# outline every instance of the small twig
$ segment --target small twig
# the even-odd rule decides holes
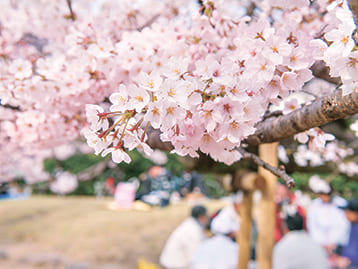
[[[321,28],[319,32],[316,33],[314,37],[315,39],[319,39],[323,37],[325,33],[325,30],[328,26],[328,24],[325,25]]]
[[[358,29],[355,29],[352,34],[352,38],[354,41],[356,46],[358,46]]]
[[[256,4],[252,2],[247,8],[246,15],[250,17],[254,14],[254,10],[257,8]]]
[[[3,106],[0,102],[0,107],[2,107],[14,110],[15,111],[21,111],[20,107],[19,106],[15,106],[8,104],[4,104]]]
[[[281,166],[278,168],[271,165],[267,163],[261,159],[256,155],[252,153],[246,152],[243,148],[239,147],[238,150],[242,156],[243,159],[249,159],[251,160],[258,165],[268,170],[275,175],[283,179],[286,183],[289,189],[295,187],[295,184],[294,179],[287,174],[283,166]]]
[[[70,14],[69,18],[74,21],[76,18],[75,14],[74,13],[72,8],[72,4],[71,0],[66,0],[67,2],[68,7],[70,12]]]
[[[140,32],[145,28],[150,26],[157,20],[160,15],[158,14],[154,16],[144,24],[136,29],[139,31]]]

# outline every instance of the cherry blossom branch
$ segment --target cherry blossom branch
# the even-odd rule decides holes
[[[331,95],[329,95],[312,102],[312,103],[294,111],[289,114],[276,117],[276,118],[271,117],[261,122],[256,125],[257,130],[255,134],[248,137],[245,142],[251,145],[258,145],[264,143],[276,142],[314,127],[320,126],[335,120],[344,118],[358,113],[358,92],[353,92],[347,95],[343,96],[341,90],[337,90]]]
[[[76,18],[75,14],[74,13],[72,8],[72,4],[71,0],[66,0],[67,2],[68,7],[70,12],[69,18],[74,21]]]
[[[353,14],[353,17],[355,21],[356,25],[358,25],[358,0],[349,0],[348,3],[349,6]]]
[[[16,111],[21,111],[20,107],[19,106],[15,106],[8,104],[2,105],[0,103],[0,106],[2,106],[2,107],[10,109]]]
[[[358,0],[349,0],[348,3],[349,6],[353,14],[353,18],[355,22],[356,26],[358,26]],[[358,35],[357,33],[358,29],[357,27],[353,33],[352,37],[358,47]]]
[[[358,93],[354,92],[343,97],[340,89],[332,94],[316,100],[300,109],[298,109],[287,115],[267,115],[264,120],[256,125],[257,130],[256,133],[248,137],[245,142],[251,145],[258,145],[264,143],[276,142],[284,139],[296,134],[310,129],[314,127],[320,126],[338,119],[344,118],[358,113]],[[173,149],[173,146],[167,142],[165,143],[160,140],[160,131],[152,128],[149,128],[147,132],[148,138],[147,143],[153,148],[169,151]]]
[[[328,66],[322,61],[318,61],[314,63],[310,69],[315,77],[322,79],[330,83],[332,83],[338,85],[341,83],[341,79],[338,77],[331,77],[329,74],[330,70]]]
[[[143,29],[152,25],[160,16],[160,14],[158,14],[154,16],[144,24],[138,28],[137,29],[138,31],[142,31]]]
[[[165,151],[170,151],[175,148],[173,146],[170,142],[163,142],[160,138],[160,130],[156,129],[151,128],[153,127],[148,127],[146,134],[147,134],[148,138],[146,142],[151,148],[159,149]]]
[[[283,166],[281,166],[278,168],[271,165],[267,163],[261,159],[256,155],[252,153],[247,152],[247,151],[240,147],[238,150],[242,156],[243,159],[247,159],[251,160],[258,165],[268,170],[275,175],[283,179],[286,183],[289,188],[291,188],[295,187],[294,179],[287,174]]]

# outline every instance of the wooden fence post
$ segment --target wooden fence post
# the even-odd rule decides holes
[[[265,188],[266,184],[265,180],[262,176],[257,173],[253,172],[238,170],[235,175],[234,182],[238,189],[242,190],[244,194],[243,200],[240,206],[240,229],[238,235],[237,241],[239,245],[239,256],[238,269],[247,269],[251,256],[251,251],[252,247],[251,243],[252,220],[253,202],[253,192],[256,190],[261,190]]]
[[[266,188],[262,192],[262,197],[259,206],[259,213],[257,217],[257,221],[258,235],[257,240],[256,253],[258,269],[272,269],[272,252],[274,244],[275,211],[274,195],[277,182],[277,177],[267,170],[259,166],[258,172],[266,179]],[[273,166],[278,167],[278,162],[277,151],[278,143],[273,143],[269,144],[265,144],[259,145],[259,155],[261,159]]]
[[[242,202],[240,206],[240,229],[238,235],[239,252],[238,269],[247,269],[247,267],[251,257],[251,241],[252,219],[252,195],[253,191],[249,190],[250,191],[244,191],[244,197]]]

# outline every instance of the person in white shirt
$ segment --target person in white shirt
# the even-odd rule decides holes
[[[211,224],[211,230],[214,236],[202,242],[195,253],[190,263],[190,269],[237,269],[239,248],[237,243],[235,241],[237,233],[239,228],[239,224],[236,219],[231,217],[231,214],[226,214],[225,211],[219,213],[213,220]]]
[[[339,208],[347,203],[343,198],[334,196],[332,194],[332,187],[325,181],[316,176],[312,176],[309,181],[309,185],[313,191],[318,197],[312,203],[308,209],[307,214],[307,228],[309,233],[314,240],[326,249],[329,255],[333,254],[337,247],[346,245],[348,242],[350,225],[345,216],[344,211]]]
[[[205,229],[208,224],[209,220],[206,208],[202,206],[194,206],[191,212],[191,216],[179,225],[173,232],[168,239],[162,251],[160,258],[160,264],[166,269],[185,269],[189,268],[189,262],[200,243],[206,238]]]
[[[323,247],[322,247],[311,238],[307,232],[303,230],[303,217],[296,212],[292,215],[287,215],[284,220],[282,227],[285,235],[283,237],[275,246],[273,252],[273,269],[329,269],[328,256]]]

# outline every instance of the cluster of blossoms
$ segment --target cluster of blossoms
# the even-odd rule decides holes
[[[344,1],[279,1],[275,0],[257,1],[257,7],[251,14],[248,8],[250,1],[204,1],[202,6],[191,0],[173,1],[91,1],[72,1],[72,15],[63,0],[45,1],[9,1],[0,2],[0,8],[7,11],[0,14],[0,99],[5,111],[11,110],[11,116],[0,118],[1,149],[3,142],[9,152],[16,150],[32,159],[34,151],[42,152],[41,158],[47,158],[55,152],[47,149],[77,139],[81,131],[96,154],[106,155],[111,153],[114,162],[130,162],[130,156],[125,152],[136,148],[149,155],[153,152],[147,142],[149,129],[159,129],[161,141],[172,143],[176,154],[198,157],[200,151],[229,165],[242,157],[236,149],[247,137],[255,132],[255,125],[261,120],[269,105],[301,90],[306,82],[312,79],[311,66],[317,60],[323,60],[331,67],[331,76],[341,76],[345,94],[354,90],[357,58],[354,41],[351,36],[355,26],[349,9]],[[315,129],[308,131],[310,145],[322,146],[330,137]],[[288,113],[299,106],[292,101],[283,111]],[[30,172],[20,168],[22,174]],[[239,2],[241,9],[234,6]]]
[[[357,80],[358,74],[358,58],[357,45],[353,37],[353,34],[357,26],[356,26],[351,12],[346,1],[335,1],[328,6],[327,7],[326,23],[330,26],[325,31],[324,38],[312,41],[312,45],[316,48],[316,55],[314,55],[316,60],[323,60],[330,68],[330,73],[331,77],[340,77],[343,85],[341,86],[344,95],[348,94],[354,91],[356,92],[358,88],[358,84]]]
[[[308,1],[303,1],[301,4],[283,7],[279,20],[271,22],[267,14],[260,13],[255,17],[230,18],[225,16],[210,1],[205,5],[201,15],[198,11],[193,17],[189,26],[175,21],[165,24],[154,24],[140,32],[132,32],[122,36],[122,40],[114,45],[115,55],[109,56],[108,61],[114,59],[123,63],[121,74],[128,74],[119,84],[116,91],[110,95],[110,112],[105,112],[102,107],[95,105],[87,105],[87,118],[91,125],[84,133],[90,146],[94,148],[96,153],[104,155],[111,153],[114,162],[131,161],[126,151],[139,148],[149,155],[151,150],[146,143],[146,132],[149,126],[155,129],[160,129],[162,141],[170,141],[176,154],[198,157],[198,151],[208,154],[216,161],[221,161],[229,165],[241,158],[240,154],[235,150],[244,139],[255,132],[255,124],[261,120],[269,104],[275,102],[295,91],[301,90],[304,84],[312,78],[310,67],[314,63],[311,42],[314,38],[313,31],[318,32],[323,25],[315,7],[310,7]]]
[[[101,103],[119,83],[111,79],[106,79],[104,72],[109,77],[116,75],[118,62],[109,68],[105,63],[106,59],[105,53],[100,54],[104,46],[107,54],[110,43],[120,40],[123,32],[136,30],[144,25],[159,12],[166,17],[173,17],[173,12],[164,12],[168,4],[163,2],[152,9],[142,5],[133,6],[133,1],[121,1],[120,4],[108,1],[99,8],[99,1],[95,1],[90,5],[85,1],[73,1],[72,7],[76,12],[76,20],[72,21],[66,1],[1,1],[0,8],[7,11],[0,14],[0,89],[1,111],[0,115],[1,153],[0,159],[1,165],[0,181],[7,181],[17,177],[24,177],[31,183],[50,179],[50,175],[44,172],[43,165],[44,158],[58,157],[56,147],[64,144],[71,145],[72,149],[83,150],[73,144],[79,137],[81,129],[87,125],[85,118],[85,103]],[[97,39],[109,41],[98,44]],[[118,19],[118,14],[127,14]]]
[[[353,154],[353,150],[348,148],[341,147],[336,141],[332,141],[334,142],[327,143],[326,147],[319,150],[311,151],[307,145],[299,145],[296,152],[293,155],[295,161],[298,165],[303,167],[309,165],[314,167],[323,165],[327,162],[334,162],[338,164],[343,163],[343,159]]]

